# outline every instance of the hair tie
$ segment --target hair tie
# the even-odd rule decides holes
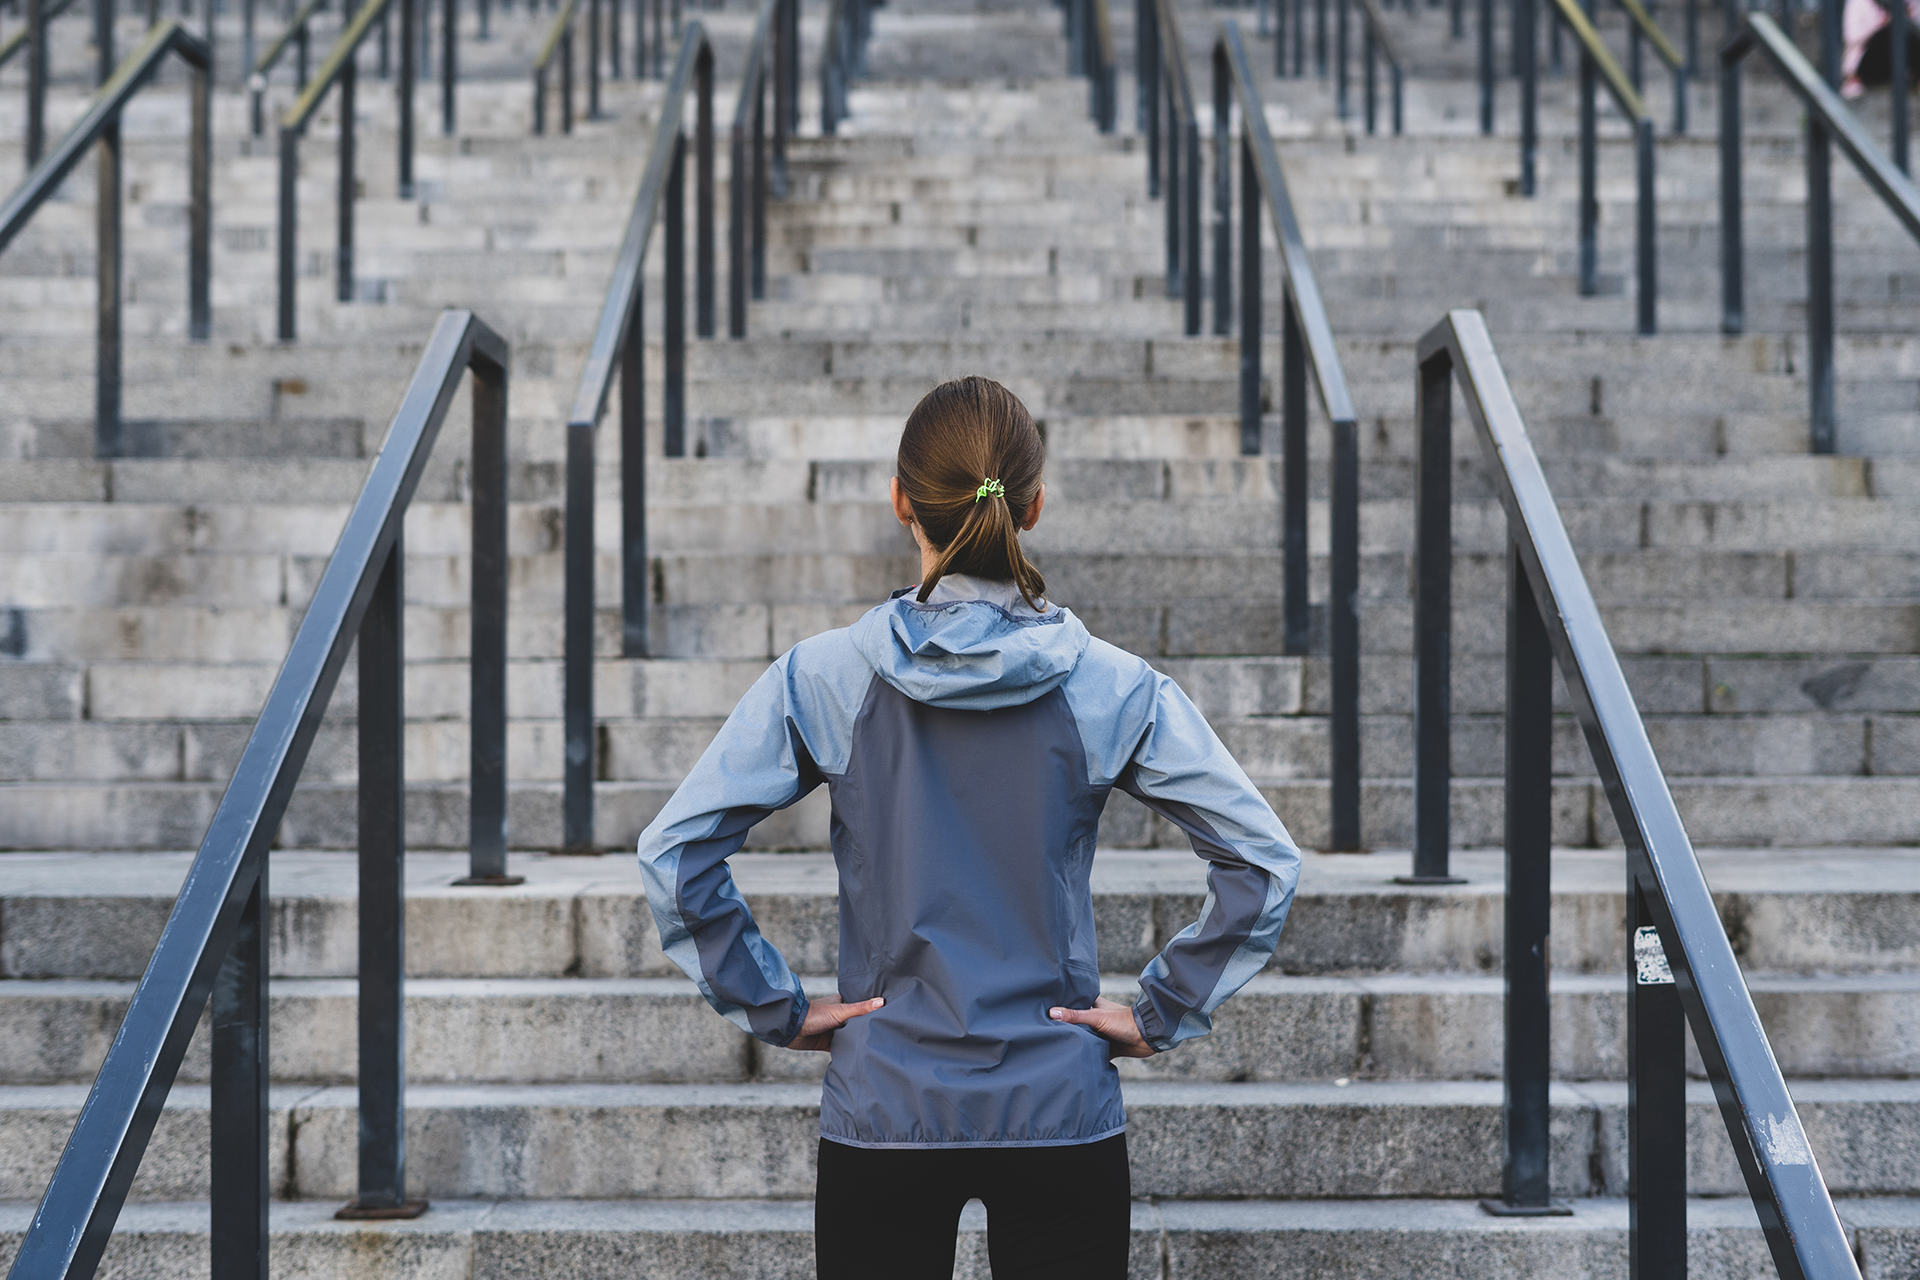
[[[996,478],[989,478],[976,490],[976,503],[982,499],[991,496],[997,496],[1004,497],[1005,491],[1002,481]]]

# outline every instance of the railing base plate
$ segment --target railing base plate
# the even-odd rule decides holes
[[[1468,882],[1466,878],[1448,875],[1432,876],[1404,875],[1394,877],[1392,883],[1403,885],[1422,886],[1420,885],[1437,886],[1463,884]]]
[[[465,876],[450,882],[454,886],[509,887],[525,884],[525,877],[516,875],[501,875],[499,876]]]
[[[1480,1208],[1489,1215],[1500,1217],[1544,1217],[1573,1216],[1572,1206],[1565,1201],[1551,1200],[1544,1205],[1511,1205],[1499,1199],[1481,1199],[1479,1203]]]
[[[382,1206],[362,1206],[357,1203],[351,1203],[338,1210],[334,1216],[338,1220],[397,1220],[418,1218],[429,1209],[429,1201],[422,1199],[405,1201],[398,1205]]]

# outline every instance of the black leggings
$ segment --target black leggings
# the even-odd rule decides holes
[[[994,1280],[1126,1280],[1129,1242],[1130,1177],[1123,1133],[1095,1143],[1067,1146],[954,1149],[868,1149],[820,1140],[814,1233],[819,1280],[952,1280],[960,1211],[969,1199],[981,1199],[989,1215],[988,1247]]]

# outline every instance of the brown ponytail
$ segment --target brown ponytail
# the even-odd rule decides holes
[[[976,375],[940,384],[924,396],[906,421],[897,456],[897,477],[924,536],[939,554],[916,597],[924,603],[941,577],[950,572],[1014,582],[1030,607],[1041,608],[1046,584],[1019,546],[1018,531],[1040,491],[1045,446],[1024,404],[1001,384]],[[1005,492],[980,493],[984,484],[997,479]]]

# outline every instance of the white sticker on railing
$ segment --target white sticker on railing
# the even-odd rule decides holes
[[[1672,985],[1674,981],[1657,928],[1648,926],[1636,929],[1634,940],[1634,957],[1637,983],[1641,985]]]
[[[1803,1131],[1795,1114],[1791,1112],[1779,1117],[1769,1114],[1767,1121],[1767,1155],[1769,1162],[1775,1165],[1812,1165],[1813,1158]]]

